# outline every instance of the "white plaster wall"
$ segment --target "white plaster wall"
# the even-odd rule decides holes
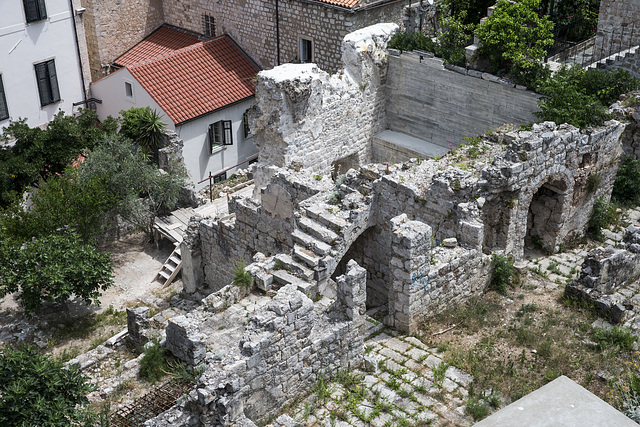
[[[197,189],[207,186],[209,181],[198,184],[198,182],[208,177],[210,171],[214,176],[226,169],[245,161],[258,153],[251,136],[245,139],[243,130],[242,117],[243,113],[256,102],[253,97],[244,101],[176,127],[176,132],[184,142],[183,154],[187,170]],[[207,134],[209,125],[220,120],[232,120],[233,145],[226,146],[210,155],[208,136]],[[239,168],[233,168],[226,173],[228,177]],[[244,163],[240,168],[246,168],[249,163]]]
[[[92,83],[90,89],[90,95],[95,98],[102,100],[102,104],[96,104],[99,119],[103,120],[109,116],[116,118],[120,116],[120,111],[129,109],[133,107],[140,108],[148,106],[158,112],[162,113],[162,118],[169,130],[175,130],[174,123],[166,114],[149,94],[138,82],[125,67]],[[125,89],[125,82],[131,83],[133,90],[133,99],[126,98]]]
[[[29,126],[38,126],[49,122],[60,109],[69,114],[78,110],[72,104],[83,100],[83,86],[75,39],[70,2],[66,0],[46,0],[47,19],[40,21],[26,24],[23,2],[19,0],[1,0],[0,5],[0,70],[5,90],[10,118],[0,122],[0,129],[6,127],[10,121],[25,117]],[[54,58],[61,101],[41,107],[38,92],[34,64]]]

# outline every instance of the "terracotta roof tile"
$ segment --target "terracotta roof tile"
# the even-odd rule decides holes
[[[318,0],[318,1],[336,6],[338,6],[348,8],[352,8],[361,3],[361,0]]]
[[[128,67],[130,72],[172,120],[176,124],[189,120],[255,94],[255,78],[259,69],[228,37],[223,35],[185,48],[155,59]]]
[[[168,26],[161,26],[140,42],[119,57],[115,59],[114,63],[121,66],[125,67],[129,66],[163,56],[173,52],[198,43],[201,41],[197,36]]]

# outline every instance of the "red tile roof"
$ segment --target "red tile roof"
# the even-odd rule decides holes
[[[198,43],[201,41],[196,35],[188,33],[179,29],[162,25],[157,29],[144,39],[119,57],[115,59],[114,64],[125,67],[156,58]]]
[[[318,1],[336,6],[338,6],[348,8],[352,8],[359,4],[362,1],[358,0],[318,0]]]
[[[223,35],[152,60],[131,66],[127,68],[136,79],[172,120],[176,125],[248,97],[255,94],[255,78],[259,69],[237,46],[228,36]]]

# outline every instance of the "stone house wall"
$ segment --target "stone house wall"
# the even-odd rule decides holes
[[[91,79],[95,81],[110,71],[109,65],[113,60],[147,36],[164,22],[163,0],[141,0],[131,1],[109,0],[81,0],[82,7],[87,9],[82,15],[82,23],[84,30],[89,57],[89,63]]]
[[[323,70],[334,72],[340,67],[341,43],[345,35],[355,30],[375,23],[386,22],[401,23],[402,3],[397,1],[360,10],[352,10],[317,2],[309,2],[302,0],[278,0],[280,44],[280,64],[299,62],[299,45],[301,37],[312,41],[313,61]],[[262,0],[238,0],[227,2],[216,2],[212,0],[193,0],[188,2],[177,0],[164,0],[165,19],[167,23],[199,33],[203,33],[202,14],[214,16],[216,27],[216,34],[228,33],[257,62],[266,70],[278,65],[277,51],[275,2],[266,2]]]

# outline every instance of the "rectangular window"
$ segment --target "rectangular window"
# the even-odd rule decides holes
[[[42,63],[35,64],[35,69],[41,105],[43,106],[60,101],[60,96],[54,60],[50,60]]]
[[[250,110],[246,110],[243,114],[243,124],[244,138],[246,138],[250,136],[251,134],[249,126],[248,111]]]
[[[214,184],[225,180],[227,179],[227,176],[226,172],[223,172],[223,173],[216,175],[213,178],[213,182]]]
[[[131,83],[127,82],[125,82],[125,94],[127,98],[133,99],[133,88]]]
[[[25,11],[26,21],[28,23],[35,22],[46,19],[47,17],[46,13],[45,0],[23,0],[24,7]]]
[[[312,42],[313,41],[302,38],[300,40],[300,62],[303,63],[309,63],[313,61],[312,48]]]
[[[209,125],[209,131],[210,151],[213,152],[215,148],[220,146],[233,144],[232,133],[232,122],[229,120],[222,120]]]
[[[203,28],[203,34],[206,36],[211,37],[215,36],[215,21],[213,16],[207,14],[203,14],[202,16]]]
[[[7,119],[9,116],[5,93],[2,79],[2,75],[0,73],[0,121]]]

